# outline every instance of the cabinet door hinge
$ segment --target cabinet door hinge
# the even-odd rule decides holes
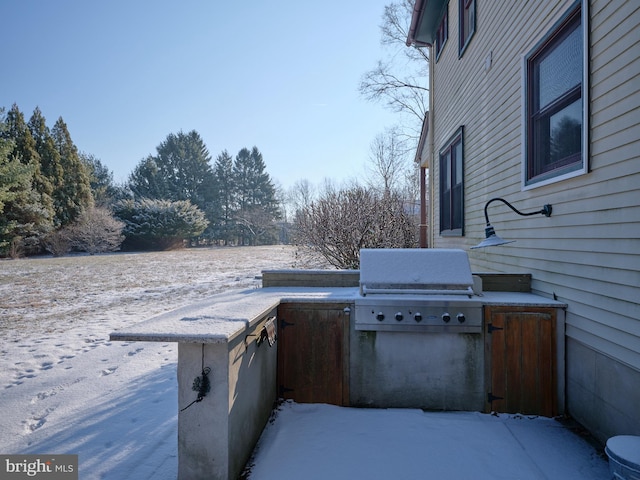
[[[487,396],[487,399],[488,403],[492,403],[495,400],[500,400],[504,399],[504,397],[494,396],[492,392],[489,392]]]
[[[279,327],[282,331],[286,327],[295,325],[295,323],[290,323],[283,319],[279,319]]]
[[[284,394],[289,392],[293,392],[294,390],[295,389],[288,388],[283,385],[280,385],[279,388],[279,394],[280,398],[284,398]]]
[[[491,323],[488,324],[487,333],[491,333],[496,330],[502,330],[505,328],[501,327],[497,327],[495,326]]]

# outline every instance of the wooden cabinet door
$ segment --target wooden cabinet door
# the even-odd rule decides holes
[[[485,326],[486,337],[485,350],[487,362],[488,386],[487,411],[541,415],[551,417],[557,415],[557,374],[556,311],[552,308],[510,307],[485,307]]]
[[[349,360],[348,352],[349,326],[349,314],[344,310],[351,307],[346,304],[283,304],[278,307],[278,388],[280,397],[302,403],[324,403],[345,406],[349,404],[348,382]]]

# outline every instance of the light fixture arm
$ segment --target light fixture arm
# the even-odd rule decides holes
[[[546,203],[541,210],[528,213],[521,212],[508,202],[502,198],[497,197],[491,199],[485,204],[484,211],[486,223],[485,232],[485,239],[477,245],[469,248],[473,249],[502,245],[514,242],[514,240],[505,240],[497,235],[494,228],[490,223],[488,212],[488,208],[490,204],[496,201],[501,201],[517,214],[523,216],[530,216],[540,214],[550,218],[552,211],[552,205]]]
[[[522,212],[517,209],[507,201],[500,197],[496,197],[491,199],[485,204],[484,211],[485,218],[487,227],[490,223],[488,213],[488,208],[490,204],[496,201],[500,201],[507,205],[512,210],[519,215],[524,216],[530,216],[540,214],[550,218],[552,211],[552,204],[545,204],[541,210],[533,212],[527,213]]]

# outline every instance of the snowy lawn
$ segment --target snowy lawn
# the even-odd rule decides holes
[[[0,453],[79,454],[80,479],[175,479],[177,475],[177,344],[109,342],[109,333],[161,313],[230,289],[259,287],[260,282],[254,278],[264,269],[303,267],[293,247],[271,246],[183,250],[170,252],[118,254],[0,261],[0,429]]]
[[[166,311],[195,302],[228,289],[259,287],[256,277],[262,269],[321,267],[301,264],[293,248],[276,246],[185,250],[173,252],[69,257],[0,261],[0,448],[0,453],[78,454],[80,479],[175,479],[177,475],[177,398],[176,373],[177,345],[171,343],[109,342],[109,333]],[[591,445],[552,420],[483,415],[476,413],[426,413],[416,410],[345,409],[327,405],[300,405],[284,403],[262,436],[250,480],[317,479],[514,479],[608,479],[606,462]]]

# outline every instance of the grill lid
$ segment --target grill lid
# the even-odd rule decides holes
[[[360,254],[360,295],[375,294],[458,294],[473,295],[473,279],[467,253],[463,250],[457,249],[361,249]]]

